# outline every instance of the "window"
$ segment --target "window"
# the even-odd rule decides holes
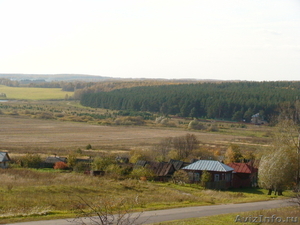
[[[219,174],[214,174],[214,181],[219,181]]]

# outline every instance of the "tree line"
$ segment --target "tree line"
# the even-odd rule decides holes
[[[205,118],[228,119],[237,121],[242,120],[250,121],[253,114],[260,113],[266,120],[270,120],[272,116],[282,105],[291,104],[297,99],[300,94],[300,82],[231,82],[213,83],[198,83],[136,87],[113,90],[108,92],[90,93],[83,94],[80,101],[82,105],[97,108],[103,108],[115,110],[145,111],[167,115],[177,115],[183,117]]]

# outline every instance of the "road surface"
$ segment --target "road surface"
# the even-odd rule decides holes
[[[290,199],[283,200],[275,200],[256,202],[248,203],[230,204],[216,205],[206,206],[188,207],[171,209],[150,211],[146,211],[142,213],[135,213],[131,215],[131,218],[139,218],[136,222],[138,224],[148,224],[161,222],[165,221],[178,220],[182,219],[203,217],[222,214],[235,213],[267,209],[283,207],[296,204]],[[73,221],[73,219],[59,219],[57,220],[40,221],[28,222],[14,223],[9,225],[69,225],[78,224]],[[86,224],[89,224],[89,220],[83,219]],[[234,217],[233,222],[234,224]]]

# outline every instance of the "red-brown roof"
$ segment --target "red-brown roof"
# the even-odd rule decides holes
[[[233,168],[235,173],[247,173],[251,174],[252,173],[257,172],[257,169],[250,165],[246,163],[231,163],[227,164],[227,165]]]

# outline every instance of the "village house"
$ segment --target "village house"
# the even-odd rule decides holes
[[[255,124],[256,125],[260,125],[265,124],[267,123],[260,114],[261,113],[257,113],[253,115],[252,115],[251,119],[251,123]]]
[[[239,163],[233,162],[228,164],[226,164],[234,169],[233,174],[232,183],[232,187],[236,188],[251,187],[256,187],[257,185],[257,179],[258,169],[254,167],[249,163]]]
[[[231,187],[232,173],[234,169],[218,161],[214,160],[199,160],[187,166],[182,168],[184,171],[188,172],[189,178],[191,183],[196,183],[201,181],[201,176],[204,170],[211,174],[211,181],[207,183],[207,188],[212,189],[227,189]]]
[[[42,163],[41,167],[46,168],[53,168],[55,164],[55,163],[60,162],[68,163],[67,162],[67,158],[65,157],[59,157],[56,155],[54,156],[50,156],[45,159]]]
[[[179,160],[170,159],[169,162],[169,163],[173,164],[174,167],[176,171],[177,171],[183,168],[184,167],[190,165],[188,164],[192,164],[190,163]]]
[[[140,160],[138,160],[135,165],[134,168],[143,167],[148,166],[146,167],[152,170],[155,176],[154,180],[159,181],[169,181],[176,170],[175,169],[172,163],[162,162],[155,162]]]
[[[9,164],[9,163],[11,160],[7,152],[0,152],[0,168],[8,168]]]

